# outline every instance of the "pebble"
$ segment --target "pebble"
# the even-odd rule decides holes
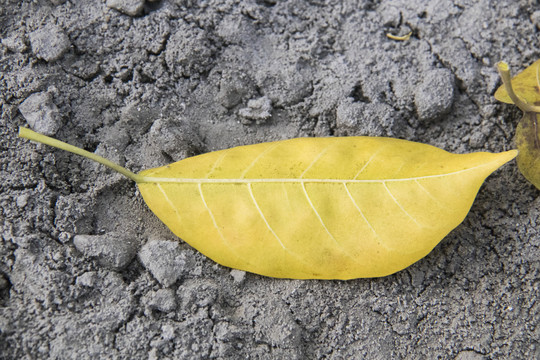
[[[29,201],[30,195],[28,194],[21,194],[23,195],[19,195],[16,199],[16,203],[18,207],[23,208],[28,204],[28,199]]]
[[[138,136],[147,132],[154,122],[160,115],[157,109],[135,102],[127,104],[121,111],[120,116],[120,121],[124,128],[128,129],[128,133],[132,136]],[[129,136],[128,138],[125,140],[129,140]]]
[[[440,119],[449,112],[453,103],[454,98],[455,76],[447,69],[436,69],[430,71],[426,74],[422,83],[416,90],[414,99],[419,119],[425,121],[431,121]]]
[[[186,264],[185,254],[180,249],[178,242],[174,241],[160,240],[150,240],[143,246],[139,252],[139,258],[145,267],[161,285],[168,287],[172,285],[181,277],[185,270]]]
[[[263,123],[272,116],[272,105],[271,100],[265,96],[258,99],[253,99],[248,101],[247,108],[239,109],[239,115],[246,120],[248,120],[244,123],[250,124],[253,120],[258,124]]]
[[[530,18],[532,22],[536,27],[538,29],[540,29],[540,10],[536,10],[538,11],[534,11],[530,17]]]
[[[35,56],[48,62],[51,62],[59,59],[69,48],[71,44],[67,36],[59,26],[49,24],[30,33],[29,38],[32,51]]]
[[[88,287],[94,287],[98,279],[98,277],[97,272],[91,271],[84,273],[77,277],[76,282],[76,284],[81,286]]]
[[[51,93],[45,92],[41,92],[39,93],[35,93],[31,95],[19,105],[19,110],[31,128],[37,132],[50,136],[54,136],[60,127],[60,115],[57,107],[53,102]]]
[[[460,351],[458,355],[455,358],[455,360],[485,360],[488,358],[487,357],[473,350],[466,350],[464,351]]]
[[[252,89],[252,85],[248,77],[244,74],[237,72],[231,72],[227,73],[224,73],[220,83],[220,88],[217,99],[221,105],[228,109],[230,109],[241,103]]]
[[[106,5],[108,7],[130,16],[136,16],[141,14],[144,8],[144,0],[107,0]]]
[[[198,132],[194,130],[191,124],[187,121],[173,120],[169,118],[160,118],[155,120],[149,132],[151,142],[160,152],[165,153],[175,160],[179,160],[200,153],[200,149],[204,148],[203,144],[199,137]]]
[[[220,290],[217,284],[212,281],[206,280],[191,281],[187,281],[180,286],[177,291],[178,296],[184,309],[190,312],[197,308],[210,306],[216,302],[220,295]]]
[[[120,234],[110,233],[105,235],[76,235],[73,240],[75,247],[86,256],[96,258],[102,266],[113,269],[122,269],[130,263],[136,255],[138,246],[138,241],[123,236]]]
[[[1,40],[2,45],[6,47],[9,50],[16,53],[22,53],[27,50],[27,45],[24,40],[23,36],[21,34],[15,33],[8,37]]]
[[[392,127],[394,115],[393,109],[388,105],[381,103],[373,103],[355,102],[352,98],[348,98],[339,104],[336,113],[336,122],[337,130],[336,134],[340,136],[355,136],[359,135],[378,136],[387,136],[385,129]]]
[[[164,340],[172,340],[174,339],[176,335],[175,332],[175,328],[173,325],[169,324],[164,324],[161,328],[162,333],[161,335]]]
[[[165,51],[165,60],[167,65],[171,71],[178,76],[187,77],[196,76],[205,72],[212,63],[213,53],[212,45],[204,31],[192,28],[185,26],[179,26],[169,39]]]
[[[240,283],[241,283],[244,281],[246,274],[246,272],[241,270],[234,269],[232,270],[231,270],[230,274],[233,278],[235,282]]]
[[[177,305],[176,300],[175,294],[173,290],[168,288],[166,289],[160,289],[156,291],[150,295],[149,300],[147,304],[150,308],[158,310],[162,312],[170,312],[175,310]]]

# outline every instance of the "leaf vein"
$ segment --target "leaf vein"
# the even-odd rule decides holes
[[[438,199],[428,190],[416,179],[414,181],[426,195],[440,206],[440,207],[445,208],[447,207]]]
[[[360,208],[359,206],[352,196],[352,195],[349,190],[346,183],[343,183],[344,186],[347,193],[353,204],[363,219],[367,224],[373,233],[378,236],[377,232],[375,230],[371,224],[365,216],[363,212]]]
[[[270,146],[260,153],[242,173],[240,176],[240,179],[243,179],[249,170],[251,170],[256,163],[258,161],[266,154],[282,143],[276,142]]]
[[[374,153],[373,154],[364,165],[356,174],[353,179],[354,180],[356,180],[358,177],[365,169],[371,162],[376,156],[377,154],[381,152],[382,148],[381,148]]]
[[[290,250],[285,247],[285,246],[279,237],[272,228],[268,222],[265,216],[259,206],[258,203],[255,198],[253,193],[251,183],[248,183],[248,190],[252,200],[259,214],[269,230],[272,234],[277,240],[281,246],[282,248],[288,252],[290,252]]]
[[[196,183],[231,183],[235,184],[246,183],[315,183],[377,183],[402,182],[427,179],[434,178],[438,178],[457,175],[483,167],[490,166],[492,163],[486,163],[481,165],[444,174],[428,175],[415,177],[394,179],[365,179],[360,180],[350,179],[320,179],[314,178],[310,179],[288,178],[254,178],[238,179],[232,178],[212,179],[190,178],[175,178],[143,176],[138,183]]]
[[[198,188],[201,199],[213,223],[213,224],[223,241],[226,242],[221,230],[217,224],[216,220],[213,213],[209,207],[205,199],[202,189],[202,184],[198,184]]]
[[[335,237],[334,237],[325,224],[319,213],[313,204],[310,198],[304,183],[302,183],[302,188],[305,196],[308,202],[315,214],[324,229],[328,235],[342,252],[344,254],[354,262],[358,264],[360,264],[357,259],[350,255],[347,251],[343,246],[343,245],[339,243]]]
[[[179,213],[178,212],[177,208],[176,208],[171,200],[161,185],[158,183],[159,184],[155,184],[163,195],[165,199],[168,204],[173,210],[175,213],[177,217],[179,222],[182,220]]]
[[[387,188],[386,182],[383,182],[382,184],[391,198],[402,211],[414,222],[419,226],[421,227],[422,225],[410,214],[406,211],[406,210],[399,202],[392,193],[388,187]]]
[[[212,167],[206,175],[205,178],[209,178],[212,173],[214,172],[217,167],[223,160],[227,154],[226,150],[225,152],[224,150],[222,153],[216,160],[212,166]]]
[[[213,224],[219,235],[226,247],[230,250],[232,254],[242,261],[246,263],[251,265],[250,261],[246,260],[243,256],[238,255],[237,251],[233,249],[229,242],[226,239],[218,225],[214,215],[207,203],[202,190],[202,184],[199,183],[198,186],[199,193],[202,201],[211,219]]]
[[[328,150],[332,145],[329,145],[325,147],[314,159],[306,168],[302,173],[300,176],[300,179],[304,178],[303,177],[312,167]]]

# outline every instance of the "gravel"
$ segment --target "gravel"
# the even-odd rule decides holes
[[[423,121],[432,121],[440,119],[450,111],[454,100],[454,95],[455,81],[453,73],[447,69],[438,69],[427,72],[421,85],[415,90],[415,103],[419,119]]]
[[[33,130],[51,136],[55,135],[61,125],[59,112],[57,106],[55,105],[51,94],[47,92],[39,92],[31,95],[19,105],[19,110],[27,122]]]
[[[42,59],[48,62],[52,62],[59,59],[67,52],[71,45],[68,37],[61,28],[53,24],[48,24],[43,27],[37,29],[29,34],[29,38],[32,51],[37,58]]]
[[[158,240],[151,240],[140,249],[139,256],[142,263],[160,284],[166,287],[173,285],[177,280],[181,278],[186,266],[186,257],[180,248],[178,242],[174,241]]]
[[[109,233],[105,235],[76,235],[73,239],[73,243],[76,249],[88,257],[95,258],[102,266],[117,270],[126,267],[136,256],[138,248],[138,240],[130,239],[124,237],[120,234]]]
[[[106,2],[107,6],[129,16],[136,16],[141,14],[144,8],[145,0],[107,0]]]

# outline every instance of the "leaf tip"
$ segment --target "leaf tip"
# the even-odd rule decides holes
[[[513,149],[499,154],[500,158],[499,156],[500,163],[499,161],[499,167],[500,167],[509,162],[518,156],[518,150],[514,149]]]

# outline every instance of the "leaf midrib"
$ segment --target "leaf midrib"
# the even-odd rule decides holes
[[[185,183],[196,184],[211,183],[218,184],[222,183],[233,184],[269,183],[349,183],[374,183],[397,182],[402,182],[420,180],[432,178],[437,178],[456,175],[490,165],[497,161],[495,161],[468,168],[444,174],[430,175],[414,177],[393,179],[325,179],[281,178],[243,178],[239,179],[231,178],[218,178],[214,179],[204,178],[176,178],[158,177],[139,175],[140,177],[137,183],[174,183],[187,184]]]

